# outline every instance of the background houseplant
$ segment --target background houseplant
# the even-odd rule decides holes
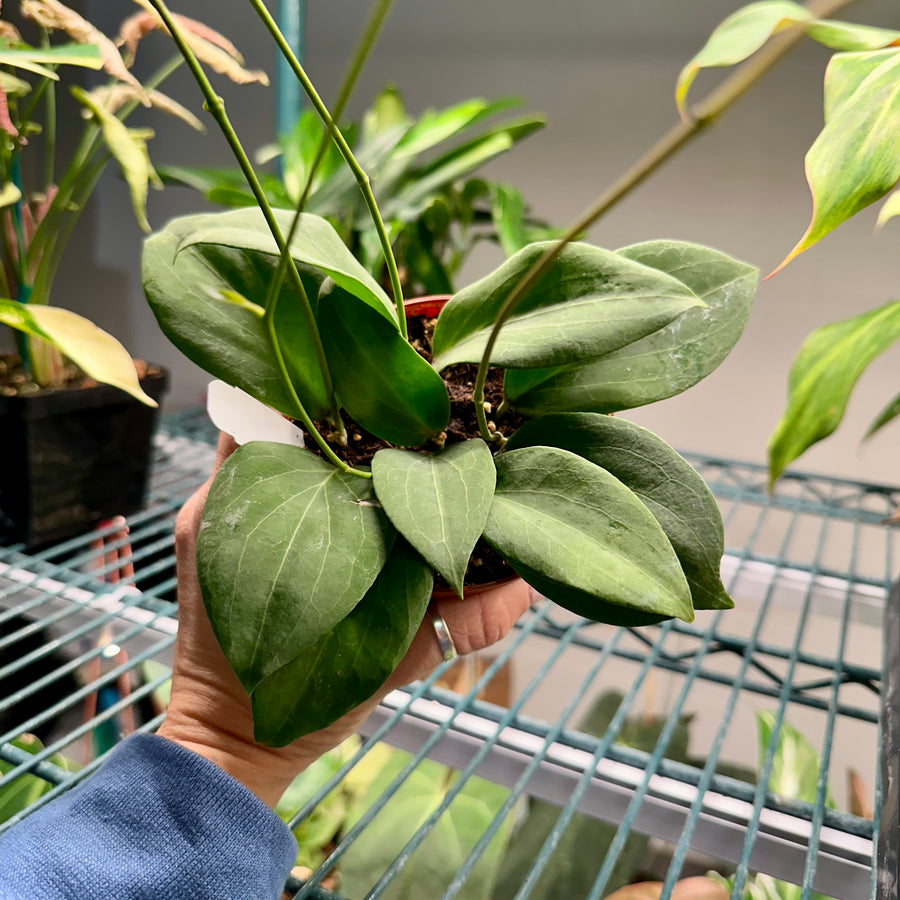
[[[398,663],[426,611],[435,570],[461,595],[468,558],[481,535],[536,588],[580,614],[614,623],[639,624],[731,605],[719,579],[723,532],[716,504],[696,473],[655,435],[605,413],[672,396],[700,380],[720,363],[743,329],[756,283],[756,270],[707,248],[670,241],[648,242],[614,252],[567,242],[528,246],[489,276],[459,292],[441,312],[433,334],[433,367],[408,344],[399,273],[368,180],[262,2],[249,2],[284,53],[361,187],[384,253],[393,296],[390,300],[322,218],[272,209],[222,105],[161,0],[153,0],[181,49],[257,200],[258,208],[176,219],[146,243],[144,286],[158,321],[179,349],[205,369],[302,423],[318,452],[262,442],[247,443],[226,462],[210,492],[198,545],[199,575],[210,618],[222,648],[252,699],[257,739],[277,745],[324,726],[373,693]],[[437,371],[460,366],[479,429],[468,440],[442,447],[451,411],[447,388]],[[506,372],[502,400],[484,401],[491,361],[494,382]],[[342,459],[357,437],[376,440],[359,461]],[[566,234],[579,235],[604,206],[602,202]],[[510,411],[533,420],[516,430],[505,452],[496,456],[517,423]]]
[[[9,21],[2,22],[0,59],[6,66],[0,85],[0,196],[2,224],[0,231],[0,321],[18,332],[18,356],[0,362],[0,385],[5,426],[0,507],[14,535],[32,544],[61,537],[105,515],[130,510],[141,502],[154,417],[111,389],[47,394],[48,390],[106,382],[152,408],[164,389],[165,377],[159,373],[138,373],[127,352],[116,340],[77,314],[50,304],[61,292],[54,290],[54,277],[76,223],[108,163],[115,159],[127,183],[138,224],[149,230],[145,208],[149,185],[159,183],[146,150],[152,130],[126,127],[124,121],[143,105],[178,116],[197,129],[203,127],[193,114],[155,88],[178,66],[178,58],[140,84],[130,69],[139,40],[159,27],[153,11],[139,11],[122,22],[117,42],[126,47],[124,58],[114,40],[56,0],[23,0],[18,11],[37,37],[29,44]],[[183,20],[195,49],[219,70],[240,81],[265,81],[265,76],[242,68],[237,52],[225,38],[194,21]],[[64,156],[56,139],[57,105],[75,104],[86,116],[82,133],[70,156]],[[88,92],[72,77],[83,67],[105,70],[109,83]],[[50,469],[36,469],[41,459],[62,461]]]
[[[532,218],[520,192],[513,185],[475,176],[475,172],[544,125],[544,117],[531,114],[495,122],[496,115],[518,104],[510,99],[491,101],[475,98],[413,117],[405,107],[398,89],[386,87],[357,121],[341,127],[342,135],[372,180],[374,193],[387,226],[405,297],[453,293],[461,267],[479,240],[496,241],[508,256],[533,241],[554,238],[559,232]],[[389,287],[386,269],[377,234],[355,182],[332,142],[321,145],[322,126],[315,112],[306,111],[278,144],[262,148],[256,158],[279,164],[260,176],[261,185],[273,208],[296,208],[310,182],[303,209],[328,219],[354,255],[382,286]],[[240,169],[161,167],[162,179],[196,188],[211,202],[231,207],[255,206],[256,202]]]

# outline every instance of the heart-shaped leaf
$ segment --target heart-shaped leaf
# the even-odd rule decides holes
[[[448,393],[442,379],[402,336],[395,325],[370,307],[339,288],[324,289],[319,299],[319,319],[323,344],[340,402],[354,420],[373,434],[393,444],[412,446],[421,444],[442,431],[449,421],[450,409]]]
[[[372,696],[390,676],[405,654],[425,614],[431,596],[433,577],[430,569],[405,541],[398,537],[383,568],[363,598],[350,613],[288,663],[262,680],[252,693],[255,741],[271,746],[283,746],[304,735],[325,727]]]
[[[840,423],[854,385],[868,365],[900,337],[900,301],[894,301],[879,308],[817,329],[805,340],[790,370],[788,406],[770,439],[768,448],[770,484],[774,482],[786,467],[812,445],[830,435]]]
[[[476,439],[452,445],[440,453],[427,454],[391,449],[380,450],[371,461],[375,494],[394,526],[447,582],[459,596],[463,597],[463,581],[470,555],[483,530],[491,505],[496,478],[496,472],[490,451],[483,441]]]
[[[780,269],[839,225],[889,192],[900,179],[900,158],[895,150],[900,132],[900,49],[890,54],[865,76],[852,93],[852,102],[842,102],[835,110],[807,153],[805,159],[806,174],[813,200],[812,218],[805,234],[775,271]]]
[[[506,367],[557,366],[607,354],[662,327],[687,310],[704,305],[684,283],[662,271],[632,261],[619,254],[577,242],[566,246],[545,276],[523,299],[500,333],[491,356],[492,363]],[[540,243],[527,246],[489,275],[458,293],[442,310],[433,334],[434,364],[438,370],[460,362],[479,363],[498,313],[508,295],[550,244]]]
[[[720,567],[724,549],[724,531],[717,503],[700,475],[669,445],[650,431],[623,419],[592,413],[563,413],[544,416],[526,423],[512,437],[506,446],[510,450],[527,446],[549,446],[569,450],[605,469],[634,492],[656,518],[675,550],[690,587],[694,609],[726,609],[734,606],[721,582]]]
[[[143,391],[140,386],[133,360],[124,347],[113,337],[83,317],[64,309],[36,304],[23,304],[7,298],[0,298],[0,322],[24,333],[47,341],[75,363],[88,375],[98,381],[119,388],[149,406],[154,407],[158,404]]]
[[[676,241],[652,241],[628,247],[616,252],[632,260],[680,279],[707,307],[689,310],[668,325],[602,358],[555,369],[507,371],[504,389],[515,408],[530,416],[563,411],[590,411],[603,413],[636,407],[679,394],[708,375],[725,359],[746,325],[758,280],[758,270],[709,248]]]
[[[186,235],[211,228],[219,215],[201,215],[175,219],[145,242],[142,263],[143,286],[149,303],[164,333],[184,355],[215,377],[241,389],[272,408],[296,418],[300,412],[276,364],[266,325],[251,307],[238,305],[225,299],[235,292],[257,306],[264,304],[269,283],[274,276],[277,260],[270,256],[211,245],[197,245],[178,253],[177,249]],[[301,308],[301,301],[288,278],[284,283],[275,319],[279,340],[291,380],[307,412],[316,420],[329,413],[329,405],[311,336]],[[323,276],[303,269],[300,273],[310,300],[314,302]]]
[[[198,573],[209,618],[222,649],[246,690],[251,693],[261,680],[294,659],[346,617],[370,587],[384,564],[396,534],[375,499],[370,480],[343,473],[308,451],[283,444],[253,442],[240,447],[223,465],[210,490],[198,539]]]
[[[548,447],[527,447],[503,454],[495,460],[499,478],[484,533],[485,539],[506,558],[523,578],[553,600],[579,614],[602,621],[605,604],[622,607],[625,614],[637,613],[693,620],[690,591],[676,554],[655,518],[633,492],[605,470],[568,450]]]
[[[394,305],[371,275],[355,259],[331,224],[325,219],[307,213],[302,215],[290,246],[291,257],[298,263],[321,272],[332,278],[341,288],[362,300],[396,325],[396,311]],[[280,255],[274,238],[260,210],[256,207],[228,211],[207,219],[194,230],[184,235],[177,249],[179,253],[188,248],[200,244],[212,244],[276,257]],[[284,238],[288,235],[294,214],[288,210],[274,210],[275,216]]]
[[[791,0],[764,0],[747,5],[728,17],[713,31],[704,47],[684,68],[679,76],[676,89],[676,101],[680,111],[685,115],[687,94],[697,74],[702,68],[731,66],[743,61],[756,52],[776,33],[790,27],[804,26],[809,37],[832,49],[853,51],[874,49],[890,45],[900,40],[900,32],[868,26],[818,18],[809,9]]]

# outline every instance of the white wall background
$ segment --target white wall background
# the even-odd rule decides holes
[[[547,112],[549,128],[491,166],[490,174],[518,183],[539,214],[562,224],[573,217],[676,120],[672,96],[676,73],[720,20],[742,4],[736,0],[636,0],[613,2],[570,0],[551,5],[530,0],[399,0],[350,112],[358,112],[387,80],[398,83],[414,111],[474,96],[520,95],[526,108]],[[815,45],[805,46],[594,228],[590,239],[609,248],[660,236],[705,242],[770,271],[804,231],[811,211],[801,159],[821,126],[821,84],[827,53]],[[880,305],[896,295],[898,224],[873,235],[874,213],[867,211],[762,286],[747,332],[728,361],[708,380],[682,396],[632,414],[678,447],[756,460],[764,459],[766,440],[783,407],[789,363],[805,335],[820,324]],[[185,362],[159,333],[139,287],[140,233],[131,218],[123,186],[115,176],[107,176],[61,278],[78,307],[118,334],[135,354],[169,365],[175,377],[169,410],[201,401],[205,375]],[[862,378],[840,433],[805,456],[802,466],[822,472],[897,482],[898,421],[867,446],[858,443],[868,423],[900,386],[897,347]],[[368,5],[367,0],[309,0],[306,63],[325,98],[332,96]],[[183,0],[174,7],[224,30],[239,42],[251,66],[275,68],[265,37],[239,0]],[[156,162],[221,165],[229,161],[224,142],[213,132],[201,139],[179,124],[156,120],[152,148]],[[273,138],[274,92],[257,87],[223,89],[248,149]],[[151,222],[160,227],[170,216],[196,210],[201,204],[189,190],[169,189],[151,199]],[[856,3],[847,16],[900,28],[900,13],[890,0]],[[84,0],[84,14],[109,27],[129,4]],[[195,88],[181,76],[170,90],[199,109]],[[500,261],[488,254],[472,263],[473,277]],[[697,97],[718,79],[708,74],[697,82]]]

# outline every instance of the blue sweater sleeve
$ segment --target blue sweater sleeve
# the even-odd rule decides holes
[[[119,744],[94,775],[7,831],[0,839],[0,900],[84,900],[90,898],[115,898],[119,900],[200,900],[222,898],[265,900],[279,897],[296,854],[296,844],[289,830],[255,795],[208,760],[162,737],[136,734]]]

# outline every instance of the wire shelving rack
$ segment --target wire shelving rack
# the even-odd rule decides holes
[[[649,872],[665,882],[662,897],[668,897],[678,878],[708,868],[736,874],[735,897],[752,873],[763,873],[842,900],[898,898],[897,799],[900,780],[900,588],[890,589],[900,560],[900,529],[883,522],[900,504],[900,488],[794,473],[786,475],[769,496],[762,466],[696,454],[687,456],[717,494],[727,526],[723,578],[738,604],[733,612],[700,614],[693,625],[672,622],[637,630],[588,623],[539,599],[507,639],[480,658],[389,695],[361,729],[362,742],[331,779],[296,811],[291,825],[300,824],[380,741],[408,751],[412,758],[362,818],[334,841],[321,868],[287,883],[298,898],[342,896],[333,875],[419,761],[432,759],[459,771],[446,793],[417,827],[400,854],[374,874],[367,897],[388,896],[413,852],[424,842],[459,794],[479,776],[509,789],[503,803],[443,890],[445,898],[466,896],[466,880],[510,815],[522,817],[527,804],[548,803],[557,808],[510,897],[549,896],[539,882],[567,847],[566,833],[588,817],[612,824],[604,850],[591,860],[585,897],[603,898],[612,888],[631,836],[649,836]],[[202,413],[169,416],[158,436],[150,503],[128,521],[128,536],[115,524],[30,555],[14,545],[0,549],[0,796],[19,784],[40,794],[24,816],[91,773],[122,731],[155,729],[163,717],[160,703],[176,629],[173,523],[178,507],[209,474],[215,433]],[[765,788],[778,764],[778,736],[793,727],[808,737],[819,756],[815,802],[776,797]],[[602,729],[582,730],[577,725],[605,692],[619,691]],[[628,733],[641,720],[658,729],[649,752],[636,748]],[[757,751],[756,713],[769,712],[773,737]],[[43,743],[37,753],[12,742],[23,733],[35,733]],[[70,772],[58,756],[77,759],[82,768]],[[855,791],[843,791],[847,770],[852,768]],[[0,827],[15,827],[17,815]]]

